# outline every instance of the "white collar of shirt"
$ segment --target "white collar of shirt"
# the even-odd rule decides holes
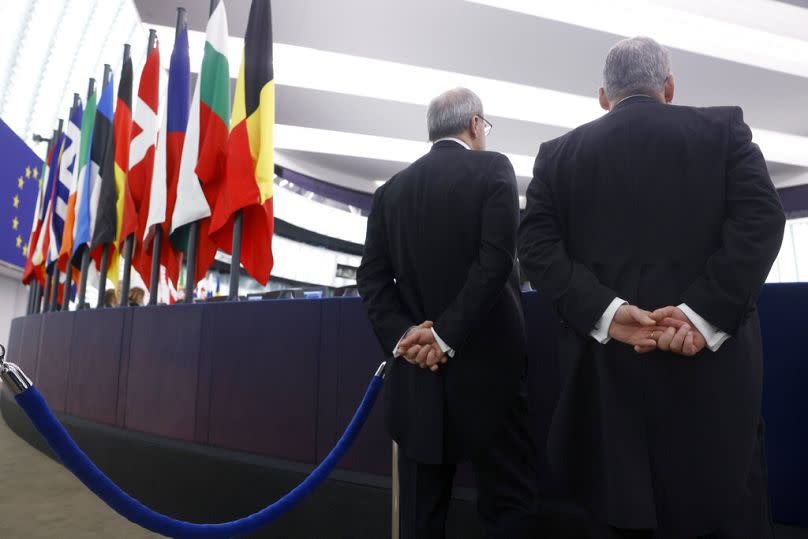
[[[458,138],[452,137],[445,137],[434,141],[433,145],[434,144],[435,144],[442,141],[452,141],[457,143],[464,147],[465,149],[469,150],[471,149],[467,143],[466,143],[462,140]]]

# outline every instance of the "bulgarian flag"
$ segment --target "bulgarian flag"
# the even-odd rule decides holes
[[[228,26],[224,3],[219,1],[207,24],[205,49],[200,73],[193,96],[183,150],[177,187],[177,196],[171,223],[171,240],[175,248],[186,252],[189,224],[199,221],[195,284],[204,278],[214,259],[217,249],[216,244],[209,236],[211,208],[215,205],[224,176],[229,128],[230,82],[227,55]]]
[[[66,127],[65,132],[68,142],[65,148],[62,159],[61,180],[69,190],[68,199],[60,249],[58,255],[58,267],[61,272],[66,272],[69,266],[69,262],[72,257],[74,230],[76,218],[76,205],[78,184],[81,137],[83,110],[80,102],[73,111]]]
[[[267,283],[272,269],[273,201],[274,160],[273,151],[274,97],[271,20],[271,8],[269,0],[253,0],[250,11],[241,65],[235,91],[232,115],[232,128],[228,142],[225,180],[219,191],[210,225],[210,234],[221,250],[231,253],[232,245],[233,216],[238,209],[243,209],[243,244],[241,258],[245,270],[263,286]]]
[[[159,99],[160,59],[158,43],[149,54],[141,74],[133,122],[129,159],[130,169],[127,177],[121,237],[125,238],[135,233],[135,246],[133,258],[133,265],[148,286],[151,268],[151,252],[144,249],[142,241],[145,235],[152,179],[154,172],[156,147],[159,123],[158,117]]]
[[[188,121],[189,107],[190,63],[187,24],[176,38],[170,61],[167,106],[157,144],[154,171],[151,188],[144,249],[151,249],[154,226],[161,226],[163,230],[163,240],[161,248],[161,265],[165,266],[168,278],[173,284],[178,281],[181,258],[181,253],[176,252],[169,241],[170,219],[173,214],[177,193],[177,182],[184,139]],[[150,277],[150,273],[141,276],[147,281]]]

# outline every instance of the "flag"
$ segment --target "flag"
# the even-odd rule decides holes
[[[188,231],[190,223],[199,221],[196,268],[194,285],[202,279],[213,262],[217,249],[216,244],[209,236],[211,208],[215,203],[224,176],[229,128],[230,84],[227,52],[228,28],[224,2],[219,2],[209,20],[203,60],[190,108],[190,114],[183,149],[177,188],[177,196],[171,223],[171,239],[176,249],[185,250],[188,243]]]
[[[134,114],[129,158],[130,168],[127,178],[121,236],[125,238],[134,233],[135,243],[133,257],[133,265],[148,284],[151,267],[151,253],[143,249],[143,239],[145,235],[152,179],[155,163],[155,153],[158,130],[160,59],[158,43],[149,54],[141,74]]]
[[[151,227],[158,224],[163,230],[163,242],[161,248],[161,265],[165,266],[168,278],[173,283],[178,282],[181,254],[174,250],[169,240],[170,226],[170,219],[173,213],[177,190],[177,181],[183,143],[188,120],[189,104],[190,66],[187,24],[176,38],[170,61],[167,104],[163,124],[158,139],[152,183],[146,235],[143,248],[150,248],[153,236]]]
[[[122,67],[121,78],[118,89],[117,101],[114,114],[114,139],[115,143],[114,158],[114,172],[116,195],[116,230],[115,237],[117,241],[116,246],[119,252],[126,237],[121,234],[123,218],[126,185],[129,168],[129,158],[132,127],[132,97],[133,71],[131,57],[127,56],[124,60]],[[117,283],[118,277],[117,267],[119,258],[117,254],[111,257],[110,266],[110,272],[113,276],[113,280]]]
[[[60,132],[57,138],[53,148],[48,166],[48,172],[47,183],[45,191],[41,228],[32,262],[36,266],[47,266],[51,240],[52,228],[51,223],[53,215],[58,178],[59,174],[59,162],[62,152],[64,134]]]
[[[52,196],[52,205],[50,222],[49,241],[47,252],[47,263],[48,267],[58,260],[66,215],[69,192],[69,187],[64,180],[64,174],[66,171],[66,163],[69,157],[68,153],[70,142],[65,131],[62,131],[57,167]]]
[[[72,258],[78,261],[83,251],[88,245],[91,239],[92,222],[91,217],[91,198],[92,184],[90,183],[91,167],[92,162],[90,156],[96,117],[97,101],[96,93],[94,88],[87,100],[87,105],[82,117],[81,140],[79,153],[78,174],[76,185],[76,220],[73,232]]]
[[[26,259],[22,280],[23,284],[29,284],[33,278],[44,283],[44,275],[40,266],[33,263],[34,255],[43,223],[43,215],[45,203],[45,194],[47,183],[46,179],[49,173],[49,169],[48,165],[53,153],[53,147],[51,147],[42,166],[38,181],[38,191],[33,221],[31,231],[27,248]]]
[[[274,225],[272,192],[274,173],[273,141],[272,136],[274,121],[274,79],[272,52],[271,9],[269,0],[253,0],[250,10],[241,65],[235,91],[224,184],[220,190],[211,221],[210,230],[219,247],[227,252],[231,253],[233,214],[243,208],[243,241],[241,259],[245,270],[263,286],[267,283],[273,266],[272,239]]]
[[[114,77],[110,76],[109,80],[104,86],[97,108],[91,150],[90,177],[91,192],[90,201],[91,232],[90,253],[99,268],[104,248],[107,244],[114,244],[117,238],[116,207],[117,197],[114,173],[114,151],[113,110]],[[114,246],[110,251],[109,266],[110,273],[117,282],[117,275],[112,269],[116,260]],[[102,289],[107,285],[101,283]]]
[[[66,140],[66,145],[63,155],[60,175],[62,183],[69,187],[69,192],[60,249],[58,255],[58,266],[61,272],[66,272],[69,266],[68,262],[72,258],[74,230],[76,218],[76,205],[79,169],[83,107],[79,102],[70,117],[65,130]]]

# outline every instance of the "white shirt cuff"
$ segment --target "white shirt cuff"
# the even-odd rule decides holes
[[[443,353],[447,354],[448,357],[453,358],[456,352],[446,343],[442,340],[434,329],[435,328],[431,328],[432,333],[438,345]]]
[[[612,339],[608,334],[610,326],[617,311],[622,305],[627,304],[627,302],[618,297],[613,300],[604,312],[604,313],[591,332],[590,335],[601,344],[606,344]]]
[[[678,307],[690,320],[696,328],[705,338],[707,348],[714,352],[718,351],[721,346],[730,336],[711,324],[686,305],[684,303],[678,306]]]

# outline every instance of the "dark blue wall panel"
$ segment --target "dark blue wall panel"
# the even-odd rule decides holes
[[[320,349],[321,328],[320,324],[321,302],[316,300],[276,300],[245,303],[217,303],[206,306],[204,327],[212,329],[202,336],[202,347],[211,357],[210,419],[209,440],[211,445],[272,455],[277,457],[311,463],[315,462],[316,429],[317,365]]]
[[[184,304],[172,306],[131,307],[132,325],[125,400],[125,428],[186,440],[193,441],[196,425],[197,387],[199,371],[200,345],[203,311],[197,306]]]
[[[88,419],[111,424],[116,424],[119,393],[120,364],[125,352],[123,345],[124,325],[128,320],[129,309],[102,309],[100,310],[86,310],[73,313],[74,321],[74,337],[69,352],[70,364],[67,393],[67,413]]]
[[[72,343],[75,317],[66,312],[50,312],[42,315],[42,329],[40,333],[40,342],[38,364],[35,383],[54,410],[61,412],[66,411],[67,393],[67,385],[70,363],[70,351]]]
[[[808,327],[808,285],[800,284],[766,285],[759,302],[764,348],[763,414],[765,420],[771,497],[775,521],[798,524],[808,528],[808,418],[808,351],[805,344]]]

